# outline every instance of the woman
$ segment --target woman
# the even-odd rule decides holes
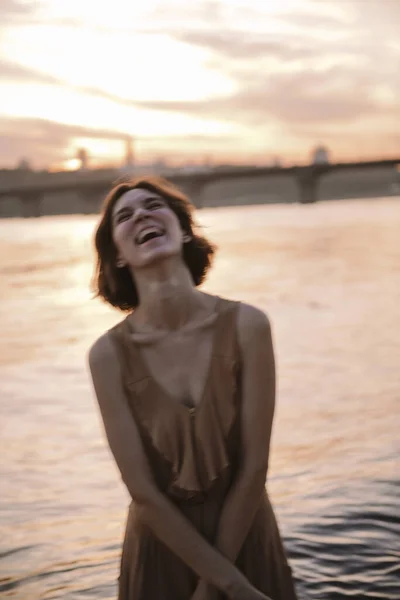
[[[108,195],[96,236],[97,263],[96,282],[97,294],[113,306],[128,312],[127,317],[96,341],[88,354],[91,374],[110,448],[132,499],[128,514],[119,581],[119,600],[294,600],[292,577],[265,487],[275,396],[275,371],[270,326],[266,316],[255,307],[209,295],[197,289],[211,264],[215,248],[194,230],[193,207],[182,193],[166,181],[149,178],[118,184]]]

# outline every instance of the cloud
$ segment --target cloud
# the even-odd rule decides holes
[[[261,126],[265,123],[277,119],[288,125],[299,121],[308,123],[337,121],[345,123],[362,116],[372,114],[382,108],[372,94],[374,86],[370,81],[366,72],[352,68],[334,67],[321,72],[317,70],[293,73],[258,74],[251,79],[247,73],[246,85],[240,86],[238,92],[229,96],[205,101],[177,102],[147,102],[142,105],[149,109],[183,112],[198,117],[209,117]],[[396,104],[385,106],[385,111],[400,115],[400,107]]]
[[[34,164],[43,164],[65,159],[65,149],[78,137],[118,141],[123,141],[127,138],[123,133],[105,129],[95,129],[74,125],[63,124],[43,119],[33,118],[0,117],[0,164],[10,164],[11,158],[13,164],[23,156],[32,157]]]
[[[284,14],[280,18],[283,23],[293,25],[304,31],[305,28],[306,30],[313,29],[331,31],[335,29],[347,29],[351,27],[349,20],[344,18],[344,16],[340,17],[331,15],[297,11],[292,11]]]
[[[186,31],[176,31],[171,34],[176,39],[192,45],[204,48],[227,59],[234,60],[268,59],[275,58],[281,60],[296,60],[316,55],[313,47],[299,41],[292,40],[288,44],[286,40],[278,39],[274,39],[273,35],[249,33],[244,31],[233,31],[190,30]]]
[[[221,98],[211,98],[207,101],[145,102],[147,108],[185,113],[198,117],[210,117],[254,127],[278,121],[288,129],[300,123],[310,127],[319,124],[335,123],[347,128],[356,120],[379,116],[400,118],[400,105],[397,100],[400,83],[400,54],[388,38],[374,36],[375,20],[379,22],[378,29],[400,14],[400,3],[370,0],[364,3],[350,0],[346,4],[310,2],[304,10],[291,11],[274,17],[290,27],[279,34],[248,32],[242,20],[237,21],[242,29],[231,29],[226,25],[195,26],[171,30],[170,34],[174,39],[206,50],[210,55],[209,65],[235,80],[237,90],[232,95]],[[368,11],[361,10],[361,5],[368,4]],[[261,27],[263,16],[261,11],[258,15]],[[380,96],[384,87],[385,102]],[[258,12],[252,8],[253,19]]]
[[[202,118],[213,118],[250,125],[263,121],[277,119],[291,123],[299,119],[309,122],[333,120],[345,123],[358,115],[364,115],[381,108],[373,96],[374,89],[386,77],[389,86],[394,86],[400,70],[399,55],[384,47],[384,42],[349,34],[351,20],[343,21],[343,15],[330,14],[327,8],[333,5],[327,1],[322,12],[319,4],[314,12],[310,12],[310,3],[306,12],[291,12],[277,17],[285,22],[299,25],[298,33],[265,34],[229,29],[221,20],[227,8],[219,2],[205,1],[181,8],[180,18],[187,21],[186,27],[169,29],[169,36],[181,42],[207,50],[209,54],[208,66],[235,81],[237,91],[229,96],[199,101],[155,101],[151,99],[138,101],[133,97],[122,97],[100,88],[73,85],[58,78],[17,64],[3,61],[0,65],[0,78],[60,86],[79,93],[103,98],[121,106],[168,112],[178,112]],[[331,39],[314,39],[307,31],[312,26],[316,31],[337,29],[345,35],[339,44]],[[160,5],[153,16],[163,16],[167,8]],[[254,19],[257,12],[254,8],[246,10],[243,14],[251,13]],[[347,12],[356,4],[350,0],[346,5]],[[168,13],[172,21],[176,16],[176,11],[172,10]],[[211,23],[209,27],[201,28],[208,18]],[[371,0],[370,5],[376,9],[375,0]],[[10,6],[17,3],[5,0]],[[382,61],[382,52],[388,60]],[[236,9],[238,15],[244,9]],[[353,14],[354,23],[358,13]],[[357,95],[353,90],[357,84]],[[393,110],[387,104],[386,110]],[[192,27],[196,17],[196,27]]]
[[[1,0],[0,4],[1,12],[2,16],[11,15],[11,16],[16,15],[21,15],[32,14],[36,9],[33,4],[34,3],[24,2],[20,0]]]
[[[18,0],[0,0],[0,13],[2,25],[9,24],[19,24],[29,22],[31,22],[31,18],[36,14],[41,3],[39,2],[25,2]]]
[[[236,92],[230,96],[198,102],[146,102],[147,108],[182,112],[199,117],[213,117],[252,126],[278,120],[288,128],[297,123],[315,124],[333,122],[347,126],[356,119],[382,114],[400,118],[400,106],[397,99],[400,85],[400,54],[387,37],[374,35],[376,21],[383,32],[387,24],[400,14],[400,2],[370,0],[362,4],[357,0],[349,0],[346,4],[309,2],[303,10],[291,11],[274,17],[290,27],[279,34],[252,32],[242,29],[212,26],[170,30],[175,39],[206,50],[212,57],[209,61],[209,66],[229,76],[236,82]],[[378,96],[384,86],[389,99],[383,103]],[[261,11],[258,16],[261,25],[263,16]],[[360,7],[368,4],[366,11]],[[253,9],[253,19],[257,11]]]
[[[5,60],[0,61],[0,80],[7,80],[17,82],[47,84],[58,84],[63,83],[57,78],[51,75],[37,71],[23,65]]]
[[[124,98],[95,87],[73,85],[61,79],[17,63],[4,60],[0,62],[0,80],[16,82],[42,84],[59,86],[76,92],[106,99],[118,104],[127,106],[136,107],[135,101],[128,98]]]
[[[367,67],[336,66],[325,70],[311,69],[294,72],[269,74],[265,71],[261,73],[250,68],[238,69],[235,74],[238,81],[237,91],[231,95],[199,101],[138,101],[122,98],[95,88],[71,86],[57,79],[20,66],[8,64],[5,69],[11,76],[24,78],[42,83],[62,85],[80,92],[109,99],[115,103],[150,110],[181,113],[200,119],[214,119],[250,127],[264,128],[279,123],[288,129],[300,124],[311,126],[330,123],[349,124],[354,120],[383,113],[400,117],[400,106],[394,102],[383,105],[374,95],[375,86],[386,82],[383,74],[372,79]],[[45,147],[65,148],[74,137],[94,137],[106,139],[123,139],[123,133],[59,124],[39,119],[7,119],[9,126],[8,132],[17,135],[19,131],[28,131],[36,140],[46,138]],[[4,127],[5,120],[2,126],[0,120],[0,132]]]
[[[126,139],[126,134],[112,130],[104,129],[95,129],[77,125],[71,125],[38,118],[8,117],[0,117],[0,132],[4,135],[9,135],[13,133],[23,135],[29,138],[33,138],[37,140],[42,137],[51,143],[59,141],[67,141],[75,137],[84,137],[113,140],[121,140]]]
[[[388,37],[393,35],[395,39],[398,37],[400,18],[400,2],[397,0],[370,0],[363,2],[356,0],[351,0],[348,7],[353,17],[354,26],[358,27],[369,37],[377,35],[382,35],[382,41],[385,41]]]
[[[0,116],[0,164],[15,165],[23,157],[29,157],[35,166],[58,162],[65,159],[65,149],[70,147],[76,138],[85,138],[124,142],[127,138],[124,133],[106,129],[95,129],[81,126],[64,124],[48,120],[36,118],[8,118]],[[222,151],[226,145],[239,144],[240,138],[234,135],[224,135],[210,136],[203,134],[194,134],[192,135],[162,136],[151,136],[144,138],[135,138],[135,142],[139,143],[141,153],[164,154],[171,150],[180,155],[182,147],[186,148],[190,154],[195,154],[198,149],[206,154],[207,149]],[[125,148],[121,144],[121,157]]]
[[[208,100],[174,101],[137,100],[133,97],[121,97],[104,89],[87,86],[77,86],[53,76],[10,61],[0,63],[0,79],[58,86],[82,94],[104,98],[119,106],[164,112],[168,119],[168,113],[181,113],[191,117],[232,123],[236,132],[248,131],[248,137],[260,135],[260,131],[277,131],[303,139],[307,132],[317,132],[321,139],[328,135],[350,136],[357,122],[362,122],[373,128],[381,118],[383,125],[377,132],[383,146],[385,136],[399,131],[400,50],[397,33],[400,14],[400,2],[387,0],[348,0],[344,3],[309,0],[296,10],[271,16],[249,3],[246,7],[213,1],[199,2],[178,6],[172,1],[167,5],[159,5],[147,22],[124,23],[117,29],[107,29],[107,23],[94,23],[93,29],[106,33],[119,32],[164,33],[173,39],[204,51],[209,68],[234,82],[235,91],[228,96],[214,97],[212,89]],[[7,155],[6,145],[16,153],[18,147],[31,156],[52,157],[51,148],[61,155],[75,137],[97,137],[107,139],[123,139],[123,134],[59,124],[39,119],[9,120],[9,128],[5,131],[4,120],[0,120],[0,129],[6,132],[0,149],[0,162]],[[186,138],[175,137],[142,141],[146,148],[169,147],[205,147],[208,139],[214,148],[232,147],[232,138],[198,138],[189,134]],[[9,19],[34,19],[38,4],[18,2],[14,0],[0,0],[1,9]],[[75,25],[74,19],[64,19],[64,25]],[[257,32],[248,27],[249,23],[257,24]],[[274,31],[271,22],[282,25]],[[55,17],[54,24],[60,26],[61,20]],[[85,30],[92,25],[85,22]]]

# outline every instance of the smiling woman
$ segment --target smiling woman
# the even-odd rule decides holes
[[[112,305],[129,312],[127,317],[96,341],[89,352],[89,365],[109,445],[131,498],[122,555],[118,600],[269,600],[295,600],[295,592],[291,572],[265,486],[275,399],[275,364],[269,319],[257,308],[197,290],[210,266],[215,248],[195,230],[192,204],[180,191],[164,180],[142,179],[117,185],[108,196],[95,240],[98,257],[96,276],[97,294]]]
[[[143,266],[147,263],[175,253],[183,240],[183,258],[196,287],[202,282],[210,265],[216,248],[201,235],[195,233],[195,223],[193,217],[193,207],[185,196],[180,191],[161,179],[148,179],[136,180],[120,184],[113,189],[105,200],[103,215],[96,233],[95,242],[98,257],[95,284],[96,294],[112,305],[123,310],[131,311],[138,306],[138,295],[136,285],[130,269],[132,265]],[[155,228],[157,233],[163,233],[161,243],[149,245],[134,242],[143,241],[142,234],[150,227]],[[175,241],[171,233],[169,240],[166,234],[168,222],[175,222]],[[132,221],[143,223],[133,231]]]

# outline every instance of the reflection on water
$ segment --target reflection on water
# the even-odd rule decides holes
[[[394,199],[322,203],[311,206],[286,205],[209,209],[198,214],[207,234],[220,248],[214,269],[205,287],[208,291],[254,303],[268,311],[273,323],[279,380],[279,395],[268,484],[292,562],[301,598],[400,598],[396,575],[399,559],[396,460],[398,454],[400,358],[400,200]],[[128,497],[107,450],[86,369],[86,350],[94,339],[121,317],[91,296],[88,285],[92,272],[92,236],[94,216],[0,221],[1,287],[0,311],[2,339],[0,358],[1,395],[0,416],[2,442],[0,514],[0,592],[4,598],[82,599],[115,598],[120,549]]]

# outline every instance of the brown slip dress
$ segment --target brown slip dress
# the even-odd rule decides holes
[[[110,330],[120,358],[127,401],[138,428],[157,486],[212,545],[215,537],[220,513],[236,471],[241,450],[240,445],[240,361],[236,330],[237,310],[239,303],[219,298],[217,306],[217,314],[214,326],[212,355],[201,401],[195,409],[174,401],[151,376],[139,346],[133,342],[131,326],[127,318]],[[119,600],[189,600],[195,589],[198,579],[197,575],[165,545],[136,517],[134,501],[129,509],[122,554],[119,582]],[[254,587],[275,600],[296,600],[292,575],[282,543],[276,520],[266,491],[235,564]],[[225,600],[225,595],[219,592],[219,599]]]

